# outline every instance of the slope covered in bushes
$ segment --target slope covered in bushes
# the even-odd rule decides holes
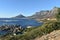
[[[49,22],[48,22],[42,25],[42,26],[32,30],[21,35],[17,35],[12,37],[7,38],[6,40],[33,40],[37,37],[42,37],[40,36],[45,35],[55,30],[60,30],[60,22],[55,21],[51,21]],[[6,37],[5,36],[5,38],[6,38]]]
[[[13,39],[18,40],[32,40],[39,36],[40,37],[43,35],[45,35],[55,30],[60,30],[60,7],[58,10],[58,14],[56,14],[56,19],[58,20],[54,21],[51,21],[47,22],[40,27],[39,27],[28,32],[22,35],[15,36],[9,39],[10,40],[15,40]]]
[[[58,10],[58,14],[56,14],[56,19],[58,20],[54,21],[49,21],[45,23],[41,26],[33,29],[32,30],[28,29],[27,32],[21,35],[19,35],[13,36],[9,35],[5,37],[1,38],[1,40],[34,40],[36,37],[42,37],[40,36],[45,35],[55,30],[60,30],[60,7]],[[28,30],[29,30],[29,31],[28,32]],[[3,39],[3,38],[4,38],[5,39]]]

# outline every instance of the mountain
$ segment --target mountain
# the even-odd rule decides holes
[[[58,11],[57,12],[58,8],[59,7],[55,7],[51,10],[43,10],[39,12],[36,12],[34,15],[30,16],[29,17],[29,18],[36,19],[41,19],[50,18],[54,18],[54,16]]]
[[[21,14],[19,15],[18,15],[14,17],[11,18],[27,18]]]
[[[12,18],[24,18],[35,19],[39,21],[39,20],[44,19],[50,18],[51,19],[55,18],[55,14],[58,12],[58,8],[60,7],[54,7],[53,9],[49,10],[44,10],[37,12],[31,16],[26,17],[21,14],[15,17]]]

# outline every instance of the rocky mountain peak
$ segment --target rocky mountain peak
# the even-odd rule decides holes
[[[18,15],[12,18],[25,18],[25,15],[24,17],[21,13],[20,15]]]

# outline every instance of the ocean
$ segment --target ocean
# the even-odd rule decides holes
[[[42,22],[39,22],[33,19],[21,18],[20,19],[16,18],[0,18],[0,26],[3,25],[7,24],[8,25],[15,25],[16,24],[21,25],[22,28],[24,28],[28,26],[38,26],[42,25]]]

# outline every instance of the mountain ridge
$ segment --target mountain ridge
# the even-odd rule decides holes
[[[54,18],[54,15],[57,13],[58,7],[54,7],[53,9],[49,10],[43,10],[39,12],[37,12],[28,18],[38,19],[42,19],[49,18]]]
[[[34,14],[30,16],[27,16],[27,17],[21,14],[14,17],[12,18],[26,18],[38,20],[50,18],[50,19],[53,18],[51,19],[55,18],[55,14],[57,14],[58,10],[59,7],[54,7],[53,9],[49,10],[42,10],[38,12],[37,12]]]

